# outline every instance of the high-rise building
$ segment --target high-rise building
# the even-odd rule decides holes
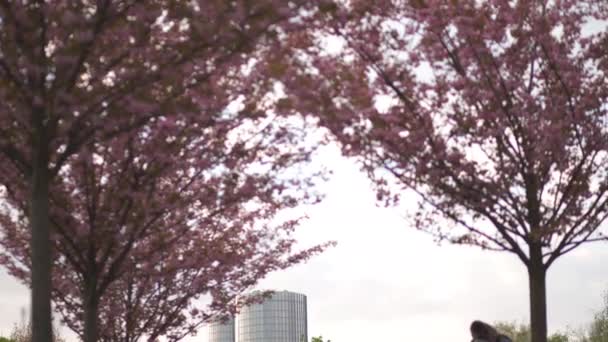
[[[252,305],[242,308],[241,312],[237,315],[236,332],[237,336],[237,342],[307,342],[307,299],[305,295],[282,290],[281,292],[275,292],[272,296],[261,303]]]
[[[208,342],[235,342],[235,321],[233,317],[229,320],[224,322],[220,321],[214,322],[208,325]]]

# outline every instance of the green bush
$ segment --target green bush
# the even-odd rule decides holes
[[[531,336],[530,329],[529,325],[524,324],[520,324],[512,322],[499,322],[494,324],[497,330],[502,333],[511,338],[513,342],[531,342]],[[572,338],[566,334],[559,332],[553,334],[548,336],[548,342],[573,342]]]

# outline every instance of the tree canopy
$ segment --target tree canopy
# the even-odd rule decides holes
[[[604,225],[608,212],[608,106],[608,31],[604,28],[608,17],[608,3],[601,1],[458,0],[370,1],[326,2],[314,29],[293,48],[290,63],[301,67],[289,69],[282,78],[288,95],[283,104],[297,112],[317,117],[321,125],[331,130],[346,155],[356,158],[377,185],[379,200],[390,205],[402,199],[421,204],[412,222],[442,240],[513,253],[527,268],[529,275],[532,342],[546,342],[546,272],[559,257],[588,242],[606,240]]]
[[[304,126],[269,110],[273,62],[266,57],[279,50],[287,33],[301,26],[297,19],[312,6],[306,1],[171,1],[108,0],[90,1],[56,1],[0,1],[0,195],[5,202],[2,212],[2,243],[6,250],[0,261],[32,287],[33,342],[52,342],[51,294],[63,315],[87,342],[96,341],[99,334],[96,324],[98,308],[103,321],[115,323],[116,310],[124,303],[116,299],[132,286],[121,276],[136,269],[141,298],[162,291],[171,305],[175,293],[189,304],[197,291],[214,294],[214,309],[227,302],[234,292],[268,272],[305,259],[304,254],[291,253],[293,222],[272,220],[277,211],[316,197],[304,189],[314,182],[312,178],[296,179],[285,171],[310,158],[311,147],[294,143]],[[158,323],[164,333],[176,326],[169,320]],[[169,275],[176,277],[175,290],[167,285]],[[186,279],[194,280],[191,289],[185,289]],[[147,327],[143,334],[159,335]],[[148,280],[143,269],[156,276]],[[202,274],[194,272],[197,262]],[[101,297],[110,292],[113,299]],[[166,249],[176,252],[167,257]]]

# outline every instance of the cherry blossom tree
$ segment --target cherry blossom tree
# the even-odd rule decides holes
[[[0,7],[0,184],[11,188],[13,205],[28,215],[22,219],[30,228],[30,262],[27,267],[31,270],[33,342],[51,342],[51,277],[52,253],[50,212],[58,210],[49,203],[49,189],[61,189],[69,183],[64,177],[71,172],[71,159],[92,158],[93,151],[103,154],[114,144],[113,139],[122,139],[164,117],[169,123],[184,120],[215,130],[213,115],[243,94],[247,94],[242,113],[253,116],[262,114],[256,104],[269,82],[252,82],[251,77],[260,76],[253,62],[263,60],[261,51],[281,42],[281,36],[301,23],[293,18],[304,12],[307,1],[237,0],[188,1],[152,0],[2,1]]]
[[[305,147],[301,123],[264,118],[255,123],[241,116],[220,113],[207,128],[182,119],[172,123],[162,117],[151,121],[134,134],[125,134],[111,140],[112,145],[96,144],[83,147],[83,152],[68,160],[60,175],[61,181],[51,187],[50,210],[55,256],[53,283],[54,301],[65,322],[86,342],[99,340],[133,342],[145,337],[152,341],[163,335],[168,341],[176,341],[193,332],[209,318],[232,314],[238,309],[235,298],[269,272],[294,265],[323,250],[327,244],[292,253],[294,241],[290,236],[299,219],[278,219],[277,212],[318,199],[306,182],[315,180],[294,172],[292,177],[283,174],[307,161],[314,147]],[[0,242],[7,252],[2,260],[12,274],[28,283],[31,269],[28,240],[30,234],[26,218],[20,217],[7,207],[1,221],[5,233]],[[26,206],[25,202],[19,203],[13,186],[5,186],[7,202]],[[202,295],[210,296],[210,304],[203,308],[194,301]]]
[[[289,69],[283,76],[287,96],[281,105],[318,117],[322,125],[329,128],[340,143],[345,154],[357,158],[377,185],[379,199],[391,204],[406,194],[416,193],[421,205],[414,218],[417,226],[451,242],[513,253],[526,266],[529,278],[532,342],[547,342],[546,272],[558,258],[587,242],[607,240],[602,230],[608,211],[608,105],[608,33],[606,29],[608,3],[600,1],[455,0],[353,1],[325,2],[316,28],[294,46],[290,63],[302,67]]]

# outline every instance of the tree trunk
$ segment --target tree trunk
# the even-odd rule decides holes
[[[38,118],[33,139],[30,209],[30,220],[31,238],[30,242],[31,258],[31,308],[32,342],[52,342],[51,288],[51,248],[49,220],[49,175],[48,166],[49,160],[48,139],[42,118]]]
[[[530,245],[530,263],[528,266],[529,281],[530,301],[531,342],[547,342],[547,318],[546,295],[546,270],[543,263],[542,252],[542,247],[539,245]]]
[[[85,290],[84,311],[85,318],[84,325],[84,331],[83,342],[97,342],[98,338],[98,321],[97,317],[98,313],[98,299],[96,295],[96,279],[88,279]]]

